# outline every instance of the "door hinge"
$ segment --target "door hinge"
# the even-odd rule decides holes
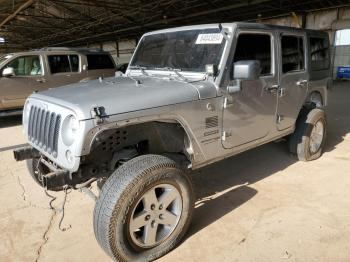
[[[230,101],[229,98],[225,97],[224,99],[223,106],[224,109],[231,107],[233,104],[234,103]]]
[[[285,96],[286,94],[286,89],[284,88],[279,88],[278,91],[278,96],[281,97]]]
[[[223,131],[222,134],[222,138],[221,136],[222,141],[225,141],[227,137],[229,137],[233,134],[230,132]]]
[[[227,132],[223,131],[222,136],[222,141],[225,141],[226,139],[226,133]]]
[[[284,120],[284,116],[283,115],[279,115],[278,113],[277,118],[277,122],[278,124],[282,122]]]

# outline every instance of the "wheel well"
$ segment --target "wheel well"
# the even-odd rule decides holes
[[[308,96],[305,102],[300,111],[297,119],[296,122],[297,123],[307,115],[312,109],[317,108],[322,108],[324,105],[324,101],[322,95],[319,91],[312,91]]]
[[[181,124],[177,122],[161,122],[155,121],[151,122],[143,123],[117,128],[105,130],[101,132],[97,135],[92,143],[90,154],[83,157],[82,162],[83,175],[96,176],[107,176],[114,171],[116,167],[126,161],[139,155],[148,154],[153,154],[166,155],[183,165],[188,165],[191,161],[191,156],[187,152],[190,147],[190,143],[187,134]]]
[[[318,91],[312,91],[309,95],[307,99],[305,104],[312,104],[316,107],[321,108],[324,106],[324,100],[321,93]]]

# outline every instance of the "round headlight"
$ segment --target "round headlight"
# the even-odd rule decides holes
[[[70,146],[73,144],[78,132],[79,128],[79,123],[77,119],[72,115],[71,115],[67,117],[66,117],[62,125],[62,139],[63,141],[66,146]]]

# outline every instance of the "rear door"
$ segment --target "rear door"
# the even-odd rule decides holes
[[[0,79],[0,109],[8,109],[19,108],[23,106],[25,101],[27,97],[35,91],[41,91],[47,89],[48,87],[45,77],[46,77],[46,72],[44,72],[43,61],[42,57],[38,55],[29,55],[23,56],[15,57],[4,66],[0,71],[1,76]],[[14,69],[15,75],[10,77],[2,77],[2,71],[7,67],[11,67]]]
[[[86,55],[88,66],[88,75],[90,79],[101,77],[105,77],[114,76],[116,69],[114,62],[111,56],[107,54],[88,54]]]
[[[48,83],[51,88],[70,84],[78,82],[87,76],[84,70],[82,70],[82,64],[80,55],[74,53],[72,54],[47,54],[47,62],[49,69],[50,75],[47,79]]]
[[[280,53],[280,79],[278,97],[277,120],[277,129],[282,130],[286,129],[294,125],[302,105],[306,98],[308,85],[308,80],[306,57],[306,34],[302,32],[300,33],[295,33],[291,34],[283,33],[280,34]]]

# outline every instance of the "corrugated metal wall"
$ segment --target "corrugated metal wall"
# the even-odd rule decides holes
[[[317,11],[307,14],[306,19],[306,28],[311,29],[315,29],[327,31],[330,37],[330,41],[333,46],[336,29],[350,29],[350,8],[341,8],[322,11]],[[110,52],[114,58],[117,64],[130,62],[129,61],[136,46],[136,40],[126,40],[128,41],[114,42],[109,42],[101,44],[91,45],[88,47],[98,47]],[[350,65],[350,46],[337,46],[335,52],[332,47],[332,58],[334,58],[334,73],[338,66]],[[302,19],[301,16],[297,16],[297,18],[292,15],[287,17],[282,17],[265,20],[261,20],[262,23],[296,27],[300,27]]]
[[[336,71],[338,66],[350,66],[350,46],[341,46],[333,47],[334,43],[335,33],[338,29],[350,29],[350,8],[341,8],[324,11],[318,11],[310,13],[306,16],[306,28],[309,29],[323,30],[328,32],[330,37],[330,41],[332,45],[332,59],[334,67],[333,68],[333,73],[334,79],[336,76]],[[292,16],[287,17],[283,17],[274,19],[262,20],[263,23],[273,24],[280,25],[298,27],[301,22],[301,18],[299,15],[297,20]]]

